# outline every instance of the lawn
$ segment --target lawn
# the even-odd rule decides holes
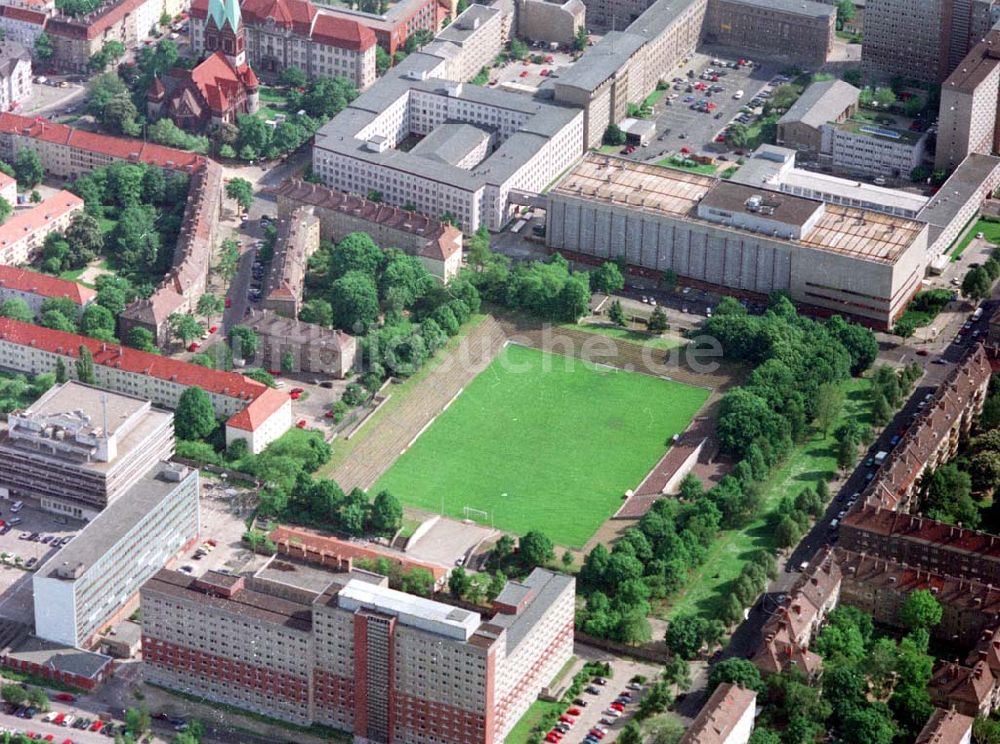
[[[797,494],[806,487],[814,487],[821,477],[832,478],[836,472],[836,439],[833,433],[844,421],[852,419],[871,424],[871,414],[868,395],[871,382],[867,379],[853,379],[845,383],[846,399],[840,417],[827,436],[815,436],[796,449],[781,468],[772,475],[765,487],[764,505],[761,511],[762,516],[739,530],[723,531],[709,550],[705,562],[695,570],[687,583],[688,590],[672,600],[666,610],[667,619],[680,614],[696,613],[709,618],[721,610],[720,601],[725,596],[724,587],[738,577],[747,558],[754,551],[763,548],[773,552],[775,547],[769,515],[784,496]]]
[[[995,244],[1000,244],[1000,222],[988,221],[984,219],[980,219],[970,228],[965,236],[957,245],[951,253],[951,260],[956,261],[962,254],[975,237],[977,233],[982,232],[986,240]]]
[[[536,700],[511,730],[505,740],[506,744],[526,744],[530,743],[533,729],[550,713],[561,713],[566,707],[566,703]]]
[[[463,518],[465,506],[488,512],[496,528],[520,534],[540,528],[559,546],[581,548],[603,522],[616,511],[626,490],[635,487],[663,454],[670,436],[682,432],[709,395],[709,391],[654,377],[586,364],[578,360],[510,344],[453,402],[383,476],[371,491],[389,490],[406,505]]]
[[[668,91],[666,88],[656,90],[648,95],[644,100],[642,105],[645,107],[651,108],[655,106],[655,104],[659,102]]]
[[[667,350],[684,345],[686,341],[682,339],[655,335],[646,332],[613,326],[585,323],[581,324],[564,324],[565,329],[579,330],[602,335],[615,339],[620,339],[658,350]]]
[[[717,166],[698,163],[690,160],[682,160],[671,155],[654,163],[659,166],[684,171],[708,175],[715,175],[717,170]]]
[[[625,145],[603,145],[596,149],[598,153],[611,155],[618,154]]]

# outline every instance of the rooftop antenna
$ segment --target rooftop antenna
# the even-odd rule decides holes
[[[103,432],[105,437],[109,437],[108,426],[107,401],[107,393],[102,392],[100,396],[102,411],[102,419]]]

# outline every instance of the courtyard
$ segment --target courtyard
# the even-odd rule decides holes
[[[709,396],[711,391],[647,375],[587,364],[579,360],[510,344],[450,404],[411,445],[371,489],[373,493],[387,488],[406,505],[459,518],[471,518],[501,530],[522,534],[537,528],[560,546],[580,548],[618,508],[626,490],[634,488],[663,455],[673,435],[682,433]]]

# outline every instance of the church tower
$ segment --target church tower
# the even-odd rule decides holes
[[[205,30],[205,50],[210,53],[220,51],[235,69],[240,69],[246,62],[246,45],[245,30],[242,25],[241,13],[238,0],[209,0],[207,24]]]

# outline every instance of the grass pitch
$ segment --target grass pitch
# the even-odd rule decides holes
[[[498,356],[429,427],[371,490],[388,489],[407,505],[464,519],[464,506],[488,512],[496,528],[520,534],[535,528],[544,531],[557,545],[581,548],[599,526],[619,508],[625,490],[634,488],[664,453],[670,437],[683,431],[710,394],[708,390],[635,373],[588,365],[578,360],[510,344]]]

